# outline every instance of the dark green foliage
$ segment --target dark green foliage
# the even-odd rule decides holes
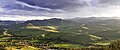
[[[87,46],[93,46],[90,48],[83,48],[80,50],[112,50],[116,49],[114,50],[119,50],[119,44],[120,46],[119,42],[120,43],[119,41],[115,42],[108,46],[103,46],[95,45],[92,43],[107,42],[112,42],[112,40],[119,40],[120,38],[120,28],[119,23],[118,21],[120,20],[112,20],[114,19],[105,20],[93,18],[90,18],[90,20],[82,20],[78,21],[78,23],[74,21],[71,21],[59,19],[53,18],[54,19],[42,20],[34,20],[23,22],[25,23],[13,24],[12,23],[8,26],[9,25],[0,25],[0,38],[2,42],[6,42],[10,43],[9,46],[13,45],[20,46],[15,44],[16,43],[20,43],[18,42],[27,43],[30,45],[37,47],[39,47],[39,44],[65,44],[63,43],[72,44],[85,46],[89,47]],[[32,25],[40,27],[43,26],[56,26],[58,32],[51,32],[40,29],[30,29],[25,27],[28,26],[29,23],[34,24]],[[4,28],[7,28],[8,30],[8,34],[11,34],[12,36],[7,36],[3,35],[4,30],[5,32]],[[94,40],[91,38],[95,38],[88,35],[92,35],[97,36],[103,38],[101,39]],[[93,22],[90,21],[94,19],[95,19],[97,20]],[[83,28],[83,27],[87,27],[88,29]],[[43,35],[44,33],[45,37],[41,35]],[[2,39],[6,38],[5,40]],[[8,46],[8,44],[5,45]],[[49,27],[48,29],[50,29]],[[8,38],[6,37],[10,37]],[[83,25],[85,26],[82,26]],[[35,45],[32,45],[33,44]]]
[[[120,41],[116,41],[112,43],[109,45],[109,48],[111,48],[111,50],[120,50]]]

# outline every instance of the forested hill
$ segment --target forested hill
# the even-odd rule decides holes
[[[30,23],[34,25],[41,26],[58,26],[71,25],[77,24],[77,22],[71,21],[66,20],[57,18],[53,18],[51,19],[38,20],[30,20],[23,23],[21,24],[26,25]]]

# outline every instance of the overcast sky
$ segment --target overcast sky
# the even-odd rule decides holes
[[[0,20],[27,20],[42,19],[56,18],[67,18],[82,17],[120,17],[120,0],[0,0]]]

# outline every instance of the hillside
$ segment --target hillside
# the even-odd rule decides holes
[[[85,48],[93,45],[109,45],[112,41],[119,40],[120,32],[119,20],[117,19],[99,19],[93,18],[91,19],[87,18],[87,19],[74,21],[70,19],[68,20],[64,19],[60,19],[54,18],[53,19],[37,20],[32,20],[26,21],[18,24],[14,24],[12,25],[11,23],[12,26],[3,25],[0,31],[1,35],[1,41],[3,42],[0,42],[0,43],[5,42],[6,43],[10,43],[7,41],[9,41],[13,40],[11,41],[16,42],[11,44],[19,45],[17,43],[21,42],[25,43],[26,41],[30,41],[26,43],[31,43],[36,45],[39,44],[50,44],[50,46],[60,46],[57,44],[60,44],[62,48],[62,43],[64,47],[65,43],[67,45],[74,45],[72,46],[68,46],[71,47],[77,47],[81,48],[81,47]],[[92,20],[95,19],[97,19],[93,21],[89,21]]]
[[[43,26],[55,26],[68,25],[72,25],[76,23],[76,22],[66,20],[54,18],[50,19],[40,20],[30,20],[23,23],[25,25],[29,24],[30,23],[34,24],[32,25]]]

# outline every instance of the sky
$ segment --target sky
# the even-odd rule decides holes
[[[82,18],[87,17],[120,17],[120,0],[0,0],[0,20],[29,20],[42,19],[57,18],[67,18],[82,17]]]

